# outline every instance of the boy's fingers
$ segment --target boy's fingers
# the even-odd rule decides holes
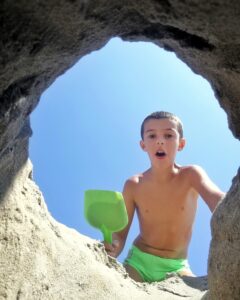
[[[109,250],[106,249],[107,256],[108,255],[112,257],[115,257],[116,255],[117,254],[113,251]]]
[[[111,251],[115,250],[114,249],[113,245],[105,242],[103,242],[105,249],[107,252]]]
[[[118,247],[119,245],[119,241],[117,240],[113,240],[113,243],[112,244],[114,248]]]
[[[109,255],[113,257],[116,257],[117,255],[117,250],[119,246],[119,241],[117,240],[115,240],[111,243],[113,244],[108,243],[104,241],[103,242],[105,249],[105,250],[107,253]]]
[[[116,254],[116,247],[113,246],[115,245],[109,244],[104,242],[103,245],[104,243],[105,250],[109,256],[114,257],[118,256]]]

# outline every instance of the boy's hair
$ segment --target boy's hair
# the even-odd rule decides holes
[[[175,115],[169,112],[162,111],[158,111],[153,113],[152,113],[145,118],[142,123],[141,128],[141,137],[143,140],[144,130],[144,126],[146,122],[147,121],[151,119],[168,119],[176,121],[177,125],[177,129],[179,133],[181,139],[182,137],[183,139],[183,126],[181,120]]]

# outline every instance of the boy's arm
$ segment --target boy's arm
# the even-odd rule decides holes
[[[113,233],[113,243],[111,244],[104,243],[105,249],[110,256],[117,257],[121,252],[124,247],[127,237],[132,221],[134,214],[135,209],[134,196],[134,188],[136,184],[136,182],[132,179],[128,179],[125,184],[124,186],[123,193],[123,197],[125,202],[126,208],[128,215],[128,224],[123,230],[119,232]]]
[[[225,193],[220,190],[210,179],[206,173],[201,167],[197,166],[192,166],[191,169],[190,179],[194,188],[200,195],[208,206],[212,213],[214,211],[218,203],[225,195]]]

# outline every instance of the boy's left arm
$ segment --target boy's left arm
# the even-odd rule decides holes
[[[206,173],[201,167],[197,166],[192,166],[191,169],[190,179],[194,188],[200,195],[206,203],[211,211],[212,212],[214,211],[219,201],[224,198],[225,194],[225,193],[220,190],[211,180]]]

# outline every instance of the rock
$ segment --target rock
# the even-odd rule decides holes
[[[51,216],[48,211],[42,195],[35,183],[31,178],[32,168],[29,160],[18,173],[5,197],[5,202],[1,205],[0,234],[1,263],[0,282],[0,299],[90,299],[155,299],[159,298],[164,299],[199,299],[207,291],[206,278],[180,278],[176,276],[170,277],[166,281],[149,285],[137,283],[130,279],[121,264],[107,255],[102,244],[83,235],[55,221]]]
[[[59,76],[85,55],[104,46],[110,38],[117,36],[129,41],[150,41],[167,50],[172,51],[194,71],[204,77],[209,81],[222,108],[227,112],[230,129],[236,138],[240,138],[240,78],[239,15],[240,3],[236,1],[227,2],[222,0],[182,1],[178,0],[174,1],[141,0],[137,1],[75,0],[58,1],[6,0],[1,2],[0,13],[1,31],[0,64],[0,185],[1,253],[5,253],[0,257],[1,275],[0,295],[4,299],[34,299],[52,299],[58,294],[58,298],[67,299],[82,289],[88,290],[90,297],[97,297],[126,298],[126,290],[136,289],[136,284],[123,279],[124,291],[109,289],[108,281],[121,282],[119,271],[105,272],[109,262],[99,254],[93,255],[86,245],[96,243],[57,223],[49,216],[43,200],[31,179],[24,173],[28,164],[28,140],[31,134],[29,116],[38,103],[42,92]],[[239,299],[239,264],[240,232],[238,224],[239,214],[239,177],[236,177],[226,198],[219,206],[214,215],[212,222],[212,239],[209,261],[209,278],[210,292],[204,296],[214,299]],[[93,272],[90,265],[79,270],[76,266],[89,256],[94,257],[98,262],[95,272],[96,276],[90,275],[90,282],[82,277]],[[154,297],[156,289],[149,294],[141,287],[139,297]],[[73,249],[81,245],[85,245],[79,254],[73,255]],[[165,297],[162,289],[161,299]],[[68,252],[74,257],[70,259]],[[56,282],[59,278],[61,285]],[[24,276],[17,276],[21,272]],[[61,292],[57,292],[58,286]]]
[[[213,239],[212,237],[209,259],[209,282],[211,299],[240,299],[240,285],[237,278],[240,278],[240,262],[239,258],[240,250],[240,224],[239,220],[240,216],[240,181],[239,183],[240,176],[238,175],[233,179],[233,184],[225,199],[218,206],[213,216],[211,224]]]

